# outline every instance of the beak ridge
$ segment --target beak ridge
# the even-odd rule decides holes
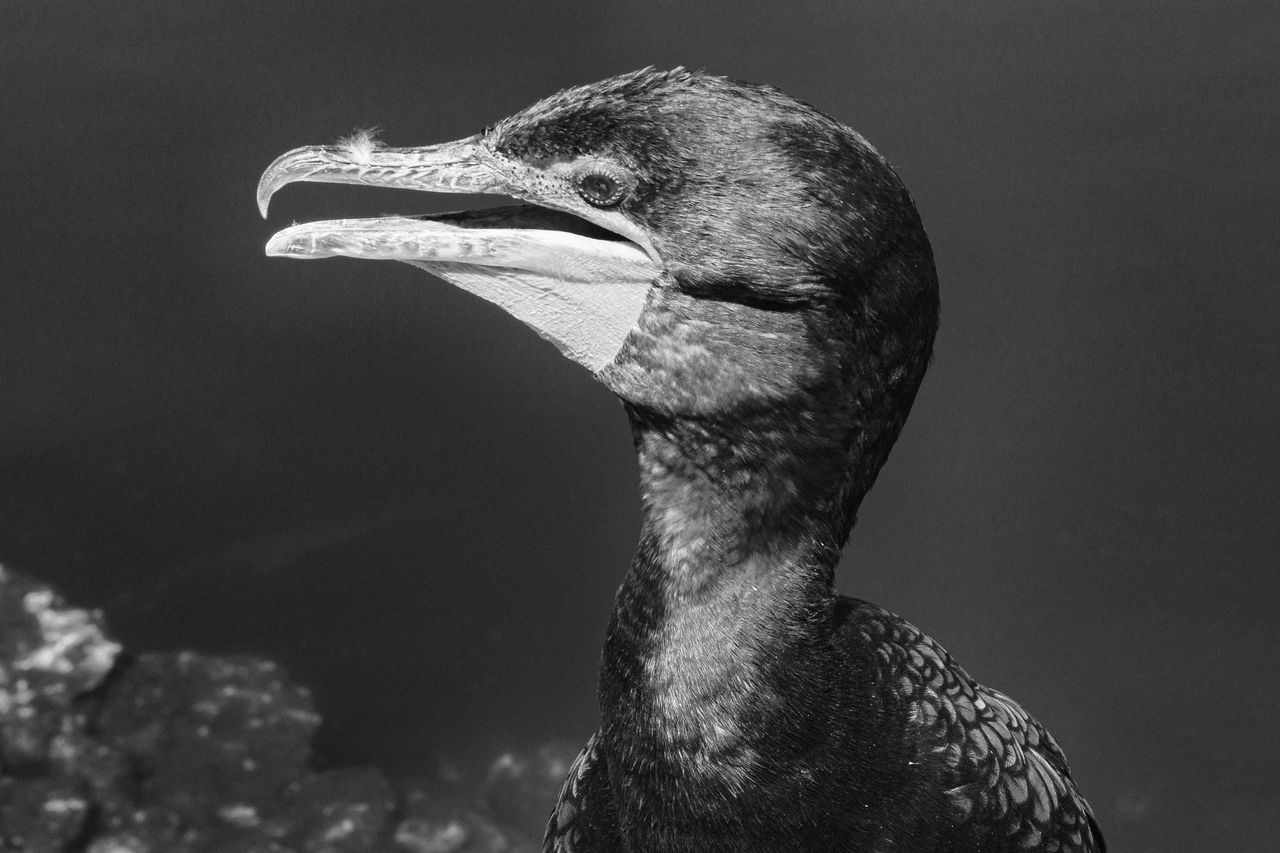
[[[260,179],[257,191],[257,203],[261,215],[266,218],[271,197],[283,186],[297,182],[320,182],[382,186],[446,193],[511,193],[513,189],[494,165],[491,152],[480,142],[477,135],[460,140],[426,147],[391,148],[365,145],[307,146],[286,152],[269,165]]]

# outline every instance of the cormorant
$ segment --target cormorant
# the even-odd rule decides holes
[[[269,240],[267,254],[303,258],[340,256],[407,261],[496,303],[550,340],[620,396],[631,421],[639,461],[644,521],[638,550],[619,592],[604,648],[600,681],[601,725],[575,762],[547,830],[547,851],[1103,851],[1103,839],[1056,743],[1016,702],[974,681],[938,644],[895,614],[834,592],[833,571],[858,509],[899,433],[931,356],[938,317],[937,281],[931,249],[913,202],[894,170],[861,136],[820,111],[770,88],[679,69],[647,69],[560,92],[464,140],[422,148],[384,148],[366,137],[288,152],[269,166],[258,189],[261,212],[277,189],[296,180],[359,183],[441,192],[502,193],[526,203],[457,214],[316,222],[285,229]]]

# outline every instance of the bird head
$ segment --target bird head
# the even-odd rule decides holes
[[[519,203],[459,213],[313,222],[284,229],[269,240],[267,254],[299,258],[339,256],[407,261],[502,307],[558,346],[563,354],[589,369],[634,408],[664,415],[705,417],[786,405],[798,395],[872,397],[898,385],[910,402],[928,359],[937,320],[937,287],[930,248],[913,204],[897,175],[864,139],[834,119],[774,89],[689,71],[647,69],[557,93],[469,138],[428,147],[390,148],[362,138],[339,145],[298,148],[281,156],[264,172],[257,195],[263,216],[274,192],[294,181],[354,183],[437,192],[500,193]]]

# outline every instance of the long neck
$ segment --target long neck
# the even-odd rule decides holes
[[[741,790],[759,771],[761,753],[775,753],[780,743],[794,750],[818,749],[832,734],[828,719],[838,710],[844,660],[835,636],[833,571],[855,507],[867,485],[864,463],[878,469],[880,453],[854,425],[816,424],[813,412],[764,412],[726,425],[705,420],[659,418],[635,408],[631,412],[640,464],[644,518],[640,546],[619,594],[605,649],[600,684],[605,733],[634,768],[653,768],[648,781],[659,789],[686,781]]]
[[[833,570],[859,504],[897,437],[927,361],[928,347],[902,345],[911,335],[882,329],[871,341],[852,314],[762,310],[730,302],[697,299],[670,288],[655,288],[641,321],[615,365],[600,375],[628,404],[639,458],[643,516],[641,542],[617,599],[603,655],[600,686],[603,732],[620,776],[667,803],[688,785],[711,784],[736,797],[786,755],[820,754],[843,734],[849,668],[836,631]]]

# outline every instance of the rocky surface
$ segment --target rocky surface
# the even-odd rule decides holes
[[[519,853],[540,849],[529,828],[541,825],[573,753],[570,747],[553,745],[527,756],[501,755],[478,790],[460,784],[398,790],[372,768],[314,769],[309,744],[321,720],[306,688],[293,684],[274,662],[249,656],[215,657],[191,653],[127,655],[110,637],[100,613],[72,608],[47,587],[0,566],[0,849],[53,853]]]

